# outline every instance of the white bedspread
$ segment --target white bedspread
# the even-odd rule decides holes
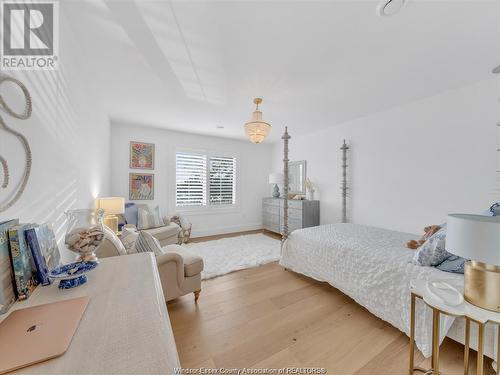
[[[332,224],[298,230],[291,233],[283,248],[283,253],[280,262],[282,266],[320,281],[325,281],[348,295],[375,315],[384,320],[408,335],[410,322],[410,280],[414,279],[429,280],[445,280],[461,289],[463,285],[463,276],[444,272],[431,267],[421,267],[411,263],[414,251],[405,247],[407,240],[419,238],[415,235],[353,224]],[[431,309],[424,307],[423,301],[417,300],[416,345],[427,358],[431,355]],[[443,317],[441,322],[442,332],[441,338],[445,337],[453,322],[453,318]]]

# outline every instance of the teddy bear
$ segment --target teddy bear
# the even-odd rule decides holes
[[[412,240],[408,242],[407,242],[406,246],[411,249],[416,249],[423,245],[429,238],[441,229],[441,226],[437,225],[432,225],[424,228],[424,235],[418,240]]]

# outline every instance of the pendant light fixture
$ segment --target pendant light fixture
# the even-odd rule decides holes
[[[252,113],[252,117],[250,121],[245,124],[245,131],[251,142],[258,144],[262,142],[268,135],[271,129],[271,125],[268,123],[263,121],[262,117],[262,113],[259,109],[259,104],[263,103],[261,98],[255,98],[253,102],[256,104],[256,110]]]

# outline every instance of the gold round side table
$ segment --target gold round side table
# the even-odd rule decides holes
[[[409,375],[413,375],[416,372],[423,373],[427,375],[439,375],[440,318],[442,314],[458,318],[464,318],[466,324],[465,329],[464,362],[464,375],[469,375],[470,329],[471,322],[478,324],[478,346],[477,369],[477,375],[484,375],[484,338],[485,328],[487,324],[493,324],[500,328],[500,313],[486,310],[471,304],[465,301],[461,305],[455,306],[451,306],[444,303],[433,298],[429,294],[426,287],[427,281],[420,280],[412,282],[411,291],[410,343],[409,366]],[[415,329],[416,299],[421,299],[428,307],[432,309],[432,346],[431,369],[426,369],[414,365],[415,344]],[[497,334],[497,364],[496,374],[500,375],[500,368],[499,364],[500,354],[500,334]]]

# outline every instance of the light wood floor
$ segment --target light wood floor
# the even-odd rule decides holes
[[[199,303],[195,306],[192,295],[186,296],[167,304],[182,366],[186,368],[229,368],[254,367],[258,368],[299,367],[323,367],[328,369],[328,374],[343,375],[385,375],[408,374],[408,338],[393,327],[373,315],[342,293],[325,283],[321,283],[285,270],[275,263],[237,272],[203,282]],[[441,370],[447,375],[462,375],[463,346],[447,339],[441,349]],[[418,353],[416,363],[429,368],[429,360],[425,360]],[[471,370],[475,366],[474,355]]]

